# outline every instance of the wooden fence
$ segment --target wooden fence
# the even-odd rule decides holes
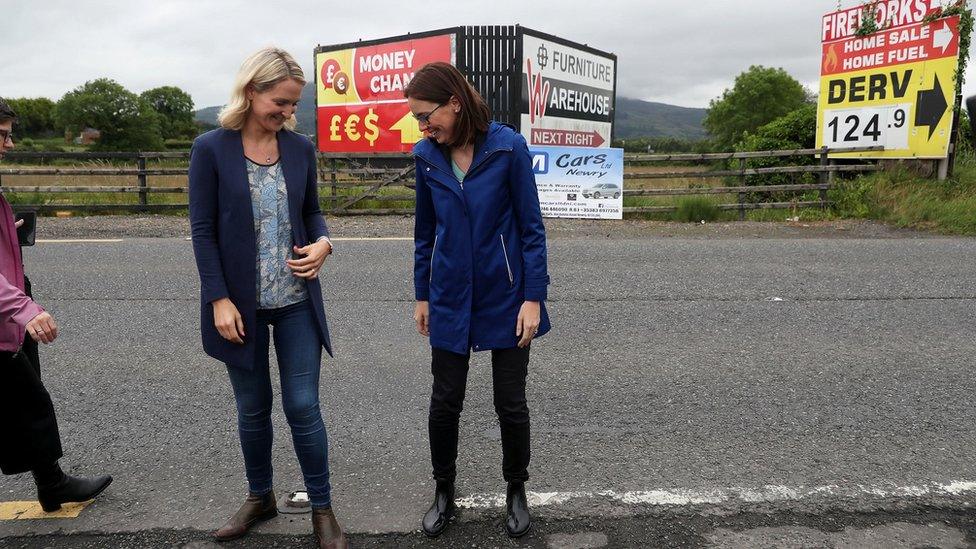
[[[825,148],[729,153],[652,155],[648,154],[625,155],[624,197],[644,197],[736,195],[736,201],[716,205],[721,210],[738,210],[740,219],[744,219],[747,210],[815,207],[828,208],[827,191],[831,188],[834,173],[878,171],[879,166],[872,163],[836,164],[829,159]],[[187,195],[187,152],[93,153],[9,152],[6,161],[33,165],[29,167],[0,167],[0,191],[17,197],[14,209],[44,211],[123,211],[153,212],[187,209],[187,200],[159,202],[157,196]],[[414,163],[409,155],[399,154],[358,155],[323,153],[318,157],[320,197],[327,212],[336,215],[375,214],[413,214]],[[818,156],[818,163],[760,168],[747,168],[749,160],[765,158],[787,159]],[[719,184],[676,187],[653,187],[654,181],[716,178]],[[795,182],[775,185],[748,185],[750,176],[783,174]],[[638,205],[624,207],[624,213],[658,213],[675,211],[677,205]],[[108,179],[134,178],[136,185],[86,184],[65,184],[64,178],[104,181]],[[676,170],[642,173],[639,168],[668,163],[697,166],[692,171]],[[128,196],[103,201],[79,200],[91,194],[103,198],[105,193],[121,193]],[[150,178],[175,177],[180,178],[177,185],[151,185]],[[784,192],[795,196],[817,191],[817,200],[782,199]],[[54,184],[34,185],[24,182],[25,178],[55,179]],[[815,174],[817,183],[795,183],[796,179],[807,174]],[[67,195],[76,202],[42,198],[49,193]],[[780,201],[757,201],[755,196],[775,194]],[[877,150],[871,147],[843,151]],[[63,166],[67,160],[81,165]]]

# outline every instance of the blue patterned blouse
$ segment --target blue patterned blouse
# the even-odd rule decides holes
[[[308,297],[305,281],[295,276],[285,261],[293,256],[293,242],[288,205],[286,184],[280,161],[272,165],[262,165],[246,159],[257,245],[257,296],[259,309],[278,308],[301,302]]]

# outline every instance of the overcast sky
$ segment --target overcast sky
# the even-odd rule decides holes
[[[0,0],[0,97],[46,96],[55,99],[88,80],[108,76],[136,93],[160,85],[177,85],[191,94],[198,108],[225,103],[235,70],[246,55],[261,47],[274,44],[289,50],[301,62],[311,80],[313,47],[463,25],[521,25],[615,53],[618,57],[618,95],[691,107],[702,107],[732,84],[736,75],[754,64],[783,68],[813,91],[819,78],[821,15],[837,8],[837,0],[700,0],[692,2],[653,0],[498,0],[470,2],[431,0],[413,2],[382,0],[333,2],[304,0],[252,2],[222,0],[128,1]],[[976,79],[971,65],[963,90],[966,96],[976,93]],[[843,8],[858,4],[854,0],[843,0]]]

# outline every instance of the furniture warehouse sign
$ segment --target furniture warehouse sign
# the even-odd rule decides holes
[[[598,149],[577,147],[529,147],[543,217],[605,219],[622,219],[623,209],[623,149],[611,148]]]
[[[520,129],[530,146],[610,147],[613,116],[616,64],[616,59],[567,45],[557,40],[534,36],[526,32],[523,36],[522,61],[522,99]]]
[[[335,49],[318,48],[315,54],[317,101],[317,138],[319,151],[350,152],[409,152],[422,135],[408,108],[402,92],[416,71],[427,63],[438,61],[453,63],[455,54],[455,36],[446,34],[358,47]]]
[[[955,16],[926,21],[939,7],[939,0],[892,0],[826,14],[822,21],[822,61],[818,109],[817,146],[833,148],[883,146],[885,150],[856,153],[835,153],[831,157],[896,158],[946,158],[950,141],[959,52],[959,17]],[[873,15],[880,30],[863,36],[857,34],[862,17]]]

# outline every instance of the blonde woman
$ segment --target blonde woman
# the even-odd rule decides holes
[[[306,81],[302,71],[291,55],[277,48],[265,48],[248,57],[241,67],[229,102],[218,116],[221,127],[196,138],[191,152],[189,205],[193,246],[201,283],[201,329],[204,351],[225,363],[236,400],[239,432],[249,490],[242,508],[214,534],[221,541],[241,537],[255,524],[278,514],[272,483],[272,389],[269,368],[269,350],[272,331],[280,376],[283,406],[311,502],[314,533],[321,548],[347,547],[346,539],[332,511],[327,438],[319,403],[319,377],[322,349],[332,354],[318,275],[332,247],[317,196],[315,150],[308,139],[294,132],[296,107]]]

